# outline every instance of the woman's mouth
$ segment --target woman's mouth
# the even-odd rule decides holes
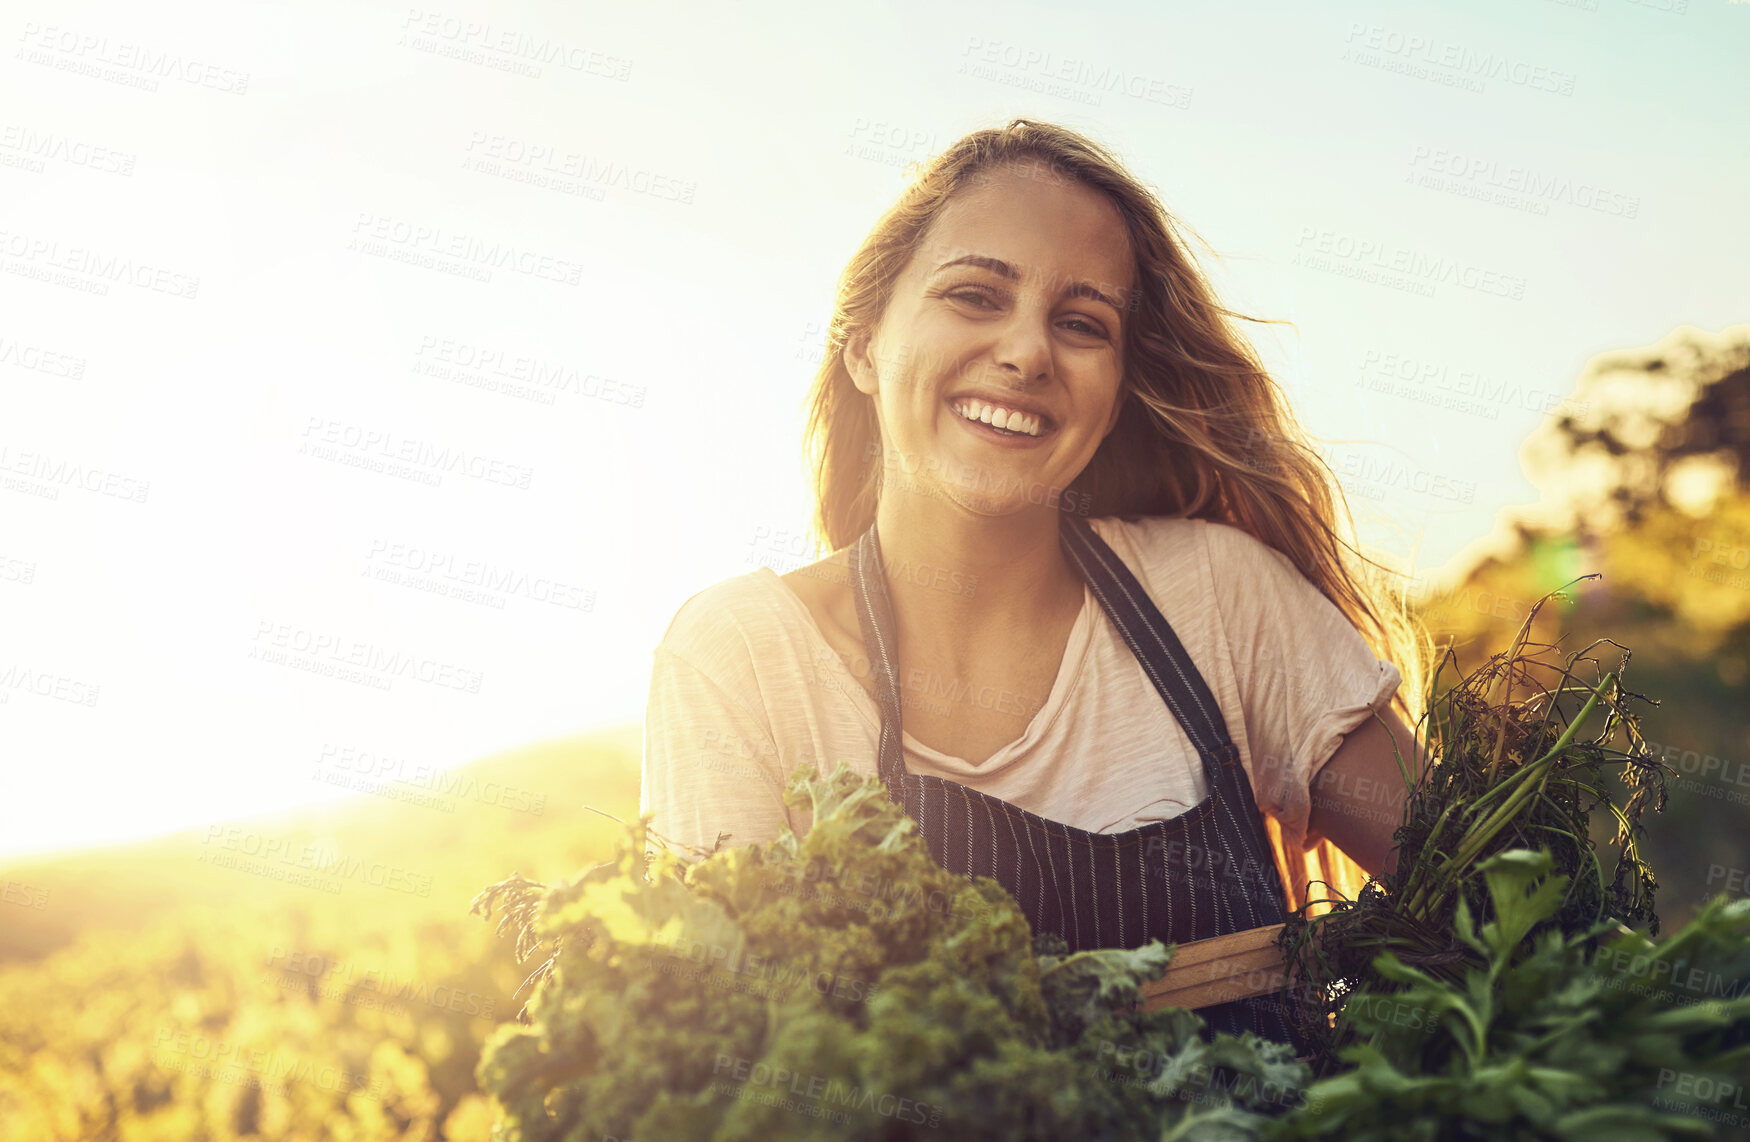
[[[959,398],[948,402],[957,417],[971,430],[984,439],[1016,446],[1024,446],[1037,443],[1052,431],[1038,415],[1020,412],[974,398]]]

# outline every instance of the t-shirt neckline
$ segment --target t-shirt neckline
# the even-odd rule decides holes
[[[976,764],[962,757],[945,753],[919,741],[908,731],[901,730],[903,748],[927,760],[943,774],[986,779],[1023,757],[1046,735],[1059,716],[1081,676],[1092,643],[1093,619],[1098,606],[1088,585],[1084,581],[1082,603],[1067,640],[1059,670],[1046,699],[1021,735]],[[822,633],[811,611],[772,567],[762,565],[752,572],[760,581],[769,582],[800,620],[826,661],[848,681],[842,688],[850,694],[852,704],[872,730],[880,732],[880,709]]]

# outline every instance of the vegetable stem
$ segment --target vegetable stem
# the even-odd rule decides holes
[[[1409,914],[1419,916],[1444,899],[1445,890],[1467,871],[1476,857],[1543,787],[1541,781],[1533,785],[1533,778],[1545,778],[1560,756],[1571,744],[1581,725],[1616,679],[1616,671],[1606,673],[1597,687],[1587,687],[1591,692],[1589,699],[1546,754],[1514,774],[1479,800],[1478,805],[1508,788],[1512,790],[1487,818],[1470,829],[1456,852],[1433,877],[1412,896],[1408,908]]]

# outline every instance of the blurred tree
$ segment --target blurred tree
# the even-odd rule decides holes
[[[1661,880],[1659,912],[1668,926],[1680,923],[1721,886],[1711,872],[1750,865],[1741,839],[1750,820],[1750,607],[1750,324],[1713,333],[1682,326],[1649,348],[1605,353],[1589,361],[1569,402],[1526,439],[1519,457],[1541,496],[1537,503],[1506,508],[1461,574],[1423,597],[1418,611],[1439,643],[1449,640],[1466,668],[1505,648],[1539,597],[1585,574],[1602,576],[1574,587],[1568,604],[1545,605],[1530,636],[1573,651],[1605,636],[1635,652],[1625,685],[1663,703],[1644,717],[1642,731],[1678,770],[1666,812],[1649,821],[1651,861]],[[1604,645],[1600,660],[1607,669],[1618,652]]]
[[[1641,526],[1648,511],[1670,507],[1700,518],[1734,488],[1742,493],[1750,473],[1750,325],[1739,325],[1714,335],[1690,326],[1680,327],[1651,348],[1602,354],[1592,359],[1577,382],[1573,402],[1527,439],[1520,454],[1528,475],[1545,493],[1535,520],[1543,530],[1604,533]]]

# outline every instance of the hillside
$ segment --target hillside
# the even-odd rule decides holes
[[[465,915],[469,898],[482,886],[517,871],[536,879],[568,875],[602,851],[613,824],[581,807],[586,803],[626,819],[636,813],[641,728],[637,723],[582,736],[521,747],[449,771],[430,789],[413,780],[374,780],[331,766],[341,777],[380,788],[331,805],[231,821],[150,841],[0,864],[0,878],[15,884],[14,895],[44,905],[8,907],[0,934],[0,963],[39,957],[64,945],[79,933],[109,929],[134,931],[186,904],[259,908],[281,900],[286,909],[369,898],[388,915]],[[319,881],[339,884],[339,893],[273,878],[329,870]],[[377,863],[386,865],[381,887],[369,883]],[[409,892],[387,883],[397,868]]]
[[[474,1092],[473,1068],[483,1036],[517,1009],[522,976],[509,945],[467,909],[479,889],[517,872],[536,880],[564,877],[608,857],[619,826],[581,807],[586,803],[626,819],[637,813],[638,725],[512,750],[451,772],[441,784],[448,796],[402,781],[337,805],[239,821],[149,842],[13,864],[0,869],[7,890],[0,953],[0,1140],[267,1137],[316,1140],[436,1137],[483,1140],[490,1134],[486,1105]]]

